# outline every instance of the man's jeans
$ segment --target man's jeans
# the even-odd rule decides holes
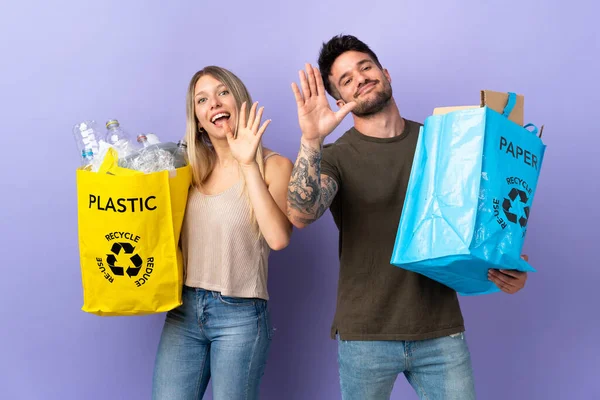
[[[435,339],[419,341],[343,341],[338,339],[338,357],[341,389],[343,400],[389,400],[397,374],[403,373],[421,399],[436,400],[466,400],[475,399],[475,393],[470,354],[464,333]]]

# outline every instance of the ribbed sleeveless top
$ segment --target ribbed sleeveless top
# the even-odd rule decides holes
[[[242,179],[221,193],[210,195],[203,194],[196,188],[192,187],[189,192],[186,211],[182,228],[182,248],[185,270],[184,281],[186,286],[221,292],[223,296],[269,299],[267,287],[269,246],[259,232],[258,224],[251,221],[251,205],[243,189]],[[266,156],[265,160],[273,155],[278,154],[273,152]]]

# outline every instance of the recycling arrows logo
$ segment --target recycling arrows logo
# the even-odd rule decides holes
[[[142,258],[137,254],[135,254],[135,248],[132,244],[124,242],[120,243],[116,242],[112,245],[111,254],[107,254],[107,258],[106,261],[113,274],[117,276],[122,276],[126,273],[130,278],[138,275],[139,272],[143,263]]]
[[[504,198],[503,205],[503,209],[507,219],[511,222],[516,224],[517,222],[522,228],[526,227],[528,221],[530,209],[527,205],[528,199],[526,192],[523,191],[516,188],[512,188],[507,198]],[[522,207],[522,213],[520,210]]]

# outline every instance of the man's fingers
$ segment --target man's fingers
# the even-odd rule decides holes
[[[514,278],[513,278],[495,270],[490,270],[488,273],[488,277],[493,278],[498,281],[510,286],[513,286],[513,282]]]
[[[298,107],[302,107],[304,104],[304,100],[301,93],[300,94],[300,90],[295,82],[291,84],[292,88],[295,98]]]
[[[335,113],[336,119],[340,122],[345,118],[348,113],[349,113],[356,107],[357,103],[355,102],[351,102],[347,103],[343,106]]]
[[[326,92],[324,86],[323,80],[319,70],[317,67],[313,67],[313,71],[315,76],[317,91],[320,94],[324,96]]]
[[[301,69],[299,72],[300,81],[302,90],[302,94],[305,100],[306,102],[311,95],[311,94],[309,86],[305,72]]]
[[[320,94],[317,89],[317,86],[315,74],[313,67],[308,63],[306,65],[306,71],[308,79],[308,82],[312,97],[313,96],[317,96]]]
[[[507,293],[512,293],[514,290],[514,288],[494,276],[489,276],[490,281],[491,281],[498,286],[498,288]]]
[[[515,279],[517,279],[522,278],[525,274],[525,272],[514,270],[500,270],[501,273],[505,275],[507,275]]]

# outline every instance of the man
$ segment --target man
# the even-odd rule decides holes
[[[340,382],[343,399],[389,399],[397,375],[402,372],[420,397],[430,399],[473,399],[475,395],[470,355],[464,334],[464,323],[456,292],[426,277],[391,265],[390,261],[411,169],[413,157],[421,124],[401,117],[392,93],[390,76],[369,46],[352,36],[336,36],[322,46],[319,58],[319,70],[307,63],[305,71],[300,71],[300,88],[294,83],[292,87],[297,102],[299,122],[302,133],[301,146],[288,189],[288,217],[296,227],[303,228],[316,220],[329,208],[339,231],[340,270],[336,311],[331,332],[332,338],[337,338]],[[490,271],[490,279],[506,292],[514,293],[524,287],[526,273]],[[351,111],[355,125],[334,143],[323,146],[324,140]],[[340,109],[335,113],[327,103],[326,92],[332,96]]]

